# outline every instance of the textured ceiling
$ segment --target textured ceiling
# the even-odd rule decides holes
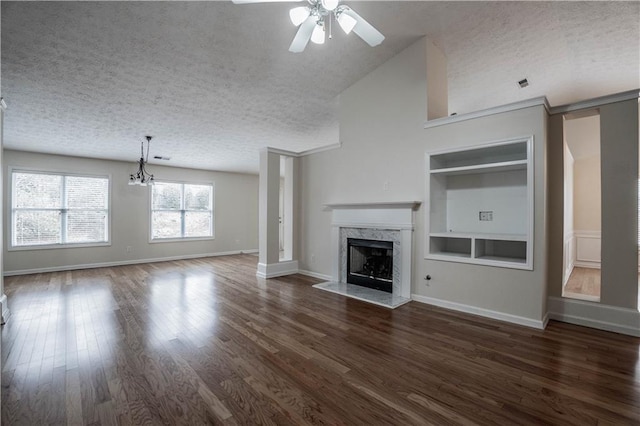
[[[337,96],[350,85],[425,34],[448,56],[449,112],[462,113],[544,95],[554,106],[640,87],[640,2],[347,2],[387,37],[383,44],[372,49],[355,35],[346,36],[338,29],[324,46],[310,44],[303,54],[292,54],[287,50],[296,30],[287,19],[291,3],[237,5],[227,2],[2,2],[2,94],[9,106],[5,118],[5,147],[13,149],[132,161],[139,155],[139,145],[145,134],[153,135],[151,154],[172,157],[166,165],[244,172],[258,172],[258,150],[266,145],[296,152],[338,143]],[[515,81],[528,76],[531,86],[519,90]]]

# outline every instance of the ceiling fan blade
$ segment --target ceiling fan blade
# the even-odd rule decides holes
[[[385,38],[383,34],[381,33],[363,18],[358,14],[350,8],[346,8],[342,13],[344,13],[354,18],[357,22],[352,31],[356,33],[359,36],[372,47],[380,44]]]
[[[233,0],[231,1],[235,4],[240,4],[261,3],[282,2],[298,2],[302,0]]]
[[[317,17],[311,15],[301,24],[290,46],[289,51],[291,52],[298,53],[304,51],[311,37],[313,31],[316,25]]]

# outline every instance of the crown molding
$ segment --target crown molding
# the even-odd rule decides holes
[[[640,96],[640,89],[635,89],[633,90],[619,93],[600,97],[574,103],[552,107],[549,111],[550,115],[563,114],[579,110],[596,108],[603,105],[634,99],[638,99]]]
[[[341,141],[337,143],[328,145],[315,148],[308,150],[297,152],[280,149],[279,148],[267,147],[266,150],[267,152],[297,158],[322,152],[339,148],[341,148],[342,144]]]
[[[424,124],[424,128],[427,129],[444,125],[498,114],[536,106],[543,106],[547,111],[551,110],[546,97],[539,97],[530,99],[495,107],[473,112],[445,117],[427,121]]]

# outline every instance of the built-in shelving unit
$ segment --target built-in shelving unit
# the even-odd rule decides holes
[[[427,153],[427,198],[430,206],[427,219],[426,258],[430,259],[461,262],[522,269],[533,269],[533,137],[526,137],[468,148]]]

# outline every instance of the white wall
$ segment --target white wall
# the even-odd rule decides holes
[[[425,151],[466,146],[533,134],[535,141],[535,220],[534,271],[526,271],[430,260],[424,260],[424,216],[429,207],[424,202],[416,215],[414,242],[412,293],[417,296],[477,308],[485,313],[491,311],[540,322],[545,312],[546,288],[546,229],[544,220],[546,115],[544,107],[540,106],[424,130],[423,123],[427,116],[425,46],[421,39],[346,90],[340,97],[340,137],[343,148],[303,157],[302,166],[302,246],[300,254],[301,268],[327,275],[331,273],[330,243],[331,213],[322,206],[327,203],[423,200],[425,191]],[[428,287],[421,277],[427,274],[433,276]]]
[[[76,266],[144,261],[150,259],[178,258],[258,249],[258,175],[252,175],[166,167],[155,165],[148,166],[157,180],[193,181],[198,182],[215,182],[215,240],[179,242],[149,243],[149,187],[128,186],[128,176],[137,168],[135,163],[88,159],[4,150],[4,194],[10,194],[10,179],[7,173],[10,167],[64,172],[111,175],[111,245],[103,247],[51,249],[8,251],[10,208],[8,196],[3,198],[5,216],[4,270],[7,274],[38,270],[53,270]],[[127,246],[133,247],[130,253],[125,252]]]
[[[340,97],[340,139],[343,148],[324,152],[301,158],[300,251],[299,249],[300,269],[330,275],[332,266],[331,251],[331,211],[322,207],[325,203],[418,200],[423,199],[424,177],[424,151],[419,140],[424,134],[423,123],[427,116],[426,95],[426,41],[420,40],[381,66],[346,90]],[[416,216],[418,222],[422,222],[422,213]],[[364,94],[364,98],[358,99],[359,94]]]
[[[574,189],[574,200],[573,204],[574,224],[575,231],[582,231],[601,232],[601,159],[599,154],[576,159],[574,163],[574,173],[573,177]]]

